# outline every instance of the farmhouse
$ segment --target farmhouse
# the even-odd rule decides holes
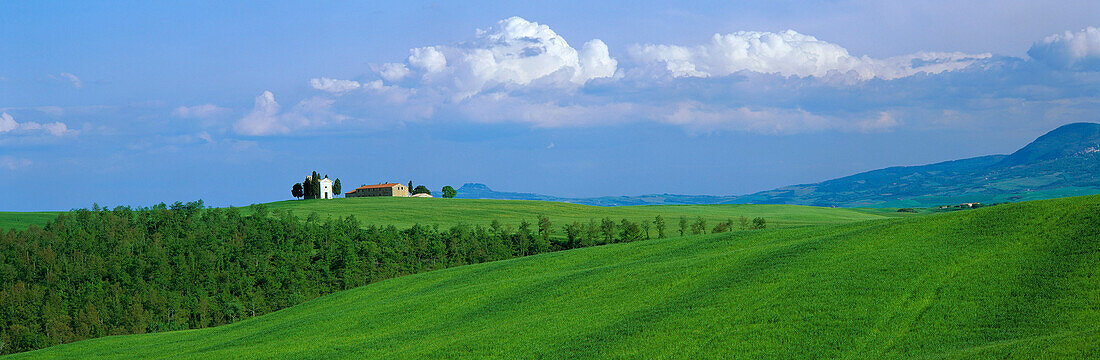
[[[369,185],[365,185],[345,193],[345,197],[365,197],[386,196],[405,197],[409,196],[409,190],[407,186],[396,183],[383,183],[385,184]]]

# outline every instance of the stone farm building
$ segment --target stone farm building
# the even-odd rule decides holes
[[[345,193],[345,197],[364,197],[387,196],[404,197],[409,196],[409,190],[406,185],[395,183],[384,183],[386,184],[369,185],[365,185]]]

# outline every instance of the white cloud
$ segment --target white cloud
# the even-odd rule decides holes
[[[30,121],[19,123],[8,112],[0,113],[0,134],[12,132],[35,133],[33,132],[43,131],[50,135],[58,137],[68,135],[75,134],[79,131],[68,129],[67,125],[61,122],[55,122],[42,124]]]
[[[361,83],[351,80],[329,79],[331,78],[320,77],[322,78],[315,78],[310,80],[310,85],[315,89],[331,93],[341,93],[357,89],[361,87]]]
[[[177,117],[186,118],[209,118],[219,116],[228,113],[229,109],[210,104],[201,104],[203,105],[187,106],[180,106],[173,110],[172,115]]]
[[[332,121],[338,122],[349,118],[331,111],[334,100],[318,97],[308,98],[301,101],[287,112],[281,112],[281,108],[270,91],[265,91],[255,98],[253,110],[248,113],[234,124],[234,129],[238,134],[257,136],[286,134],[302,129],[324,125]]]
[[[397,63],[384,63],[378,72],[381,77],[387,81],[392,82],[398,81],[406,77],[411,72],[405,64]]]
[[[65,124],[60,122],[55,122],[53,123],[47,123],[42,125],[42,127],[45,131],[51,135],[56,136],[62,136],[67,134],[71,132],[75,132],[75,130],[69,130]]]
[[[495,27],[485,30],[479,30],[473,40],[461,44],[432,46],[411,49],[407,60],[408,66],[392,63],[383,65],[378,72],[383,79],[391,82],[405,77],[415,69],[421,76],[421,86],[442,88],[452,93],[454,100],[466,99],[489,88],[497,86],[526,86],[538,83],[559,86],[579,86],[592,79],[613,76],[617,67],[617,61],[610,57],[607,46],[598,39],[587,42],[579,52],[548,26],[516,17],[501,20]]]
[[[282,133],[286,133],[290,131],[289,127],[281,123],[277,116],[281,107],[275,100],[274,95],[269,91],[265,91],[254,99],[254,109],[246,115],[234,125],[234,129],[239,133],[247,135],[264,135]]]
[[[1089,27],[1076,33],[1067,31],[1062,34],[1051,35],[1032,45],[1028,52],[1029,56],[1052,67],[1071,70],[1100,71],[1100,28]]]
[[[852,55],[845,47],[792,31],[719,33],[702,45],[634,45],[629,51],[633,60],[623,69],[603,42],[594,38],[576,49],[547,26],[515,17],[503,20],[462,43],[414,48],[404,62],[371,66],[371,70],[378,79],[364,82],[354,91],[312,99],[324,117],[303,116],[304,104],[283,114],[276,106],[253,131],[240,126],[237,132],[259,134],[286,133],[335,118],[330,109],[338,108],[368,122],[402,122],[461,121],[483,123],[521,123],[537,128],[585,127],[644,121],[674,126],[696,133],[723,131],[781,134],[821,131],[879,132],[906,127],[939,126],[943,113],[983,112],[988,119],[1004,117],[1017,109],[986,106],[987,100],[999,100],[1035,111],[1058,108],[1053,100],[1092,96],[1096,78],[1090,74],[1066,73],[1056,79],[1048,76],[1056,73],[1029,64],[1027,59],[955,52],[923,52],[884,58]],[[1042,43],[1063,46],[1076,62],[1090,58],[1092,30],[1052,37]],[[254,112],[267,115],[259,104]]]
[[[64,72],[59,74],[59,77],[68,81],[76,88],[80,88],[84,85],[81,79],[75,75],[71,73]]]
[[[410,55],[407,60],[409,64],[415,67],[423,69],[429,73],[437,73],[442,71],[445,69],[447,61],[444,55],[434,47],[423,47],[421,48],[415,48],[410,50]]]
[[[12,131],[16,129],[19,125],[12,116],[5,112],[0,114],[0,133],[4,133]]]
[[[657,65],[674,77],[704,77],[723,76],[742,71],[805,77],[823,77],[832,73],[839,74],[854,72],[861,79],[881,78],[892,79],[910,76],[922,72],[933,74],[965,68],[977,61],[989,58],[991,54],[935,53],[921,53],[884,59],[851,56],[845,48],[792,30],[777,33],[749,31],[742,31],[729,34],[715,34],[709,43],[690,47],[677,45],[637,45],[631,48],[631,54],[643,64]]]

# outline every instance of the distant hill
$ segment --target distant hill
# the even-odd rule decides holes
[[[606,245],[444,269],[390,279],[328,295],[273,313],[214,328],[97,338],[14,355],[11,359],[299,359],[487,359],[727,359],[852,358],[885,359],[978,359],[1095,358],[1100,347],[1100,276],[1096,276],[1100,263],[1100,197],[1094,196],[1009,204],[936,215],[831,225],[734,232]]]
[[[856,207],[865,206],[901,207],[910,206],[929,206],[962,202],[999,202],[1041,199],[1081,195],[1100,194],[1100,123],[1074,123],[1057,128],[1010,155],[992,155],[918,166],[891,167],[857,174],[818,183],[794,185],[742,196],[679,195],[669,194],[588,198],[563,198],[537,194],[496,192],[481,184],[468,184],[459,189],[459,196],[467,198],[548,200],[602,206],[670,204],[785,204]]]

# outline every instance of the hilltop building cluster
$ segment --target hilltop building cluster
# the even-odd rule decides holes
[[[429,198],[433,197],[430,190],[425,185],[419,185],[414,188],[411,180],[408,185],[397,183],[389,183],[385,182],[372,185],[364,185],[342,194],[346,197],[414,197]],[[318,199],[331,199],[342,192],[339,178],[332,182],[326,174],[323,178],[318,176],[316,171],[306,177],[304,182],[294,184],[291,193],[295,198]],[[454,198],[458,194],[451,185],[442,188],[442,198]]]

